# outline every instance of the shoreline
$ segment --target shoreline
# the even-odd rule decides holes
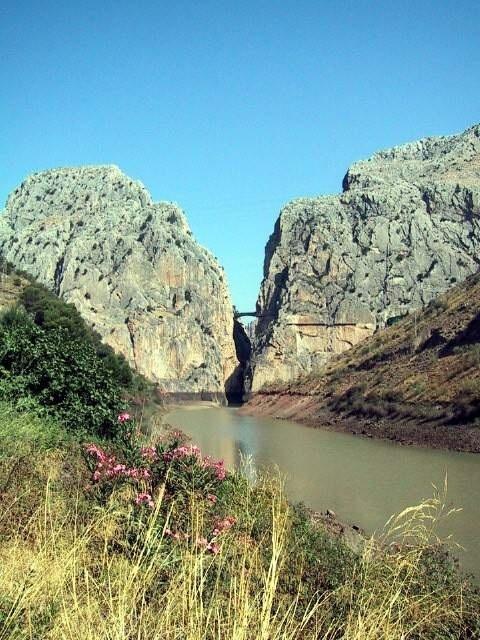
[[[480,453],[480,428],[466,425],[455,425],[449,426],[416,420],[394,420],[382,418],[351,416],[334,411],[323,405],[313,396],[294,394],[270,393],[256,393],[239,410],[240,414],[260,417],[264,416],[282,420],[290,420],[313,428],[339,432],[362,437],[386,440],[405,446],[414,446],[460,452]]]

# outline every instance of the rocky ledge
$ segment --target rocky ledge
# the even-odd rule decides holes
[[[0,249],[5,258],[17,267],[29,273],[68,302],[73,303],[88,323],[116,350],[122,353],[136,370],[155,382],[166,392],[225,399],[224,391],[235,390],[237,385],[232,306],[224,272],[212,255],[194,240],[182,210],[174,204],[166,202],[155,203],[142,184],[132,180],[115,166],[92,166],[51,170],[29,176],[8,198],[5,211],[0,217]]]

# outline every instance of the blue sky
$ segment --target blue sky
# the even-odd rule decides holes
[[[217,256],[227,272],[234,303],[243,310],[253,310],[261,277],[265,245],[282,204],[295,197],[338,192],[348,164],[379,149],[429,135],[456,133],[480,120],[480,2],[456,0],[378,1],[275,1],[241,2],[133,1],[31,2],[4,0],[0,6],[0,196],[2,206],[8,193],[29,173],[51,167],[112,162],[146,185],[155,199],[176,201],[183,207],[197,239]]]

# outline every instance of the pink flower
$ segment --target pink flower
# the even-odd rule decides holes
[[[164,531],[165,535],[166,535],[177,541],[184,539],[185,541],[188,537],[188,535],[178,531],[173,532],[170,528],[166,528]]]
[[[122,473],[126,470],[126,466],[123,464],[117,464],[113,467],[112,471],[115,475],[118,474]]]
[[[157,461],[158,457],[155,447],[151,446],[145,446],[141,448],[141,454],[143,458],[151,462]]]
[[[216,542],[212,540],[209,542],[206,537],[201,537],[196,540],[196,546],[209,552],[213,555],[219,554],[220,547]]]
[[[151,508],[155,507],[154,506],[154,502],[151,495],[148,493],[143,492],[137,495],[135,499],[135,504],[140,505],[145,504]]]
[[[90,444],[85,447],[86,452],[96,457],[98,461],[102,462],[106,461],[108,457],[105,451],[103,451],[98,445],[92,444]]]
[[[217,521],[215,527],[213,531],[213,536],[217,536],[226,531],[230,529],[236,522],[236,518],[232,516],[228,516],[223,519]]]
[[[98,482],[103,479],[117,479],[123,477],[137,479],[148,479],[151,475],[149,470],[144,468],[128,468],[125,464],[119,463],[114,455],[108,455],[97,445],[91,444],[86,447],[86,451],[91,455],[95,457],[97,461],[95,469],[92,476],[93,482]]]
[[[217,496],[212,494],[208,494],[207,496],[207,500],[213,504],[215,504],[217,501]]]
[[[150,473],[148,469],[136,468],[129,468],[131,469],[126,469],[123,473],[125,476],[136,479],[147,479],[150,477]]]
[[[127,412],[123,412],[118,415],[118,421],[121,423],[125,422],[131,419],[131,417],[129,413]]]
[[[200,449],[194,445],[189,446],[183,446],[177,447],[171,451],[163,454],[163,457],[165,461],[169,462],[176,459],[193,456],[199,458],[200,456]]]
[[[217,479],[221,480],[225,479],[226,475],[226,471],[224,467],[224,461],[222,460],[214,461],[211,457],[207,456],[203,460],[203,464],[204,468],[209,468],[213,470]]]

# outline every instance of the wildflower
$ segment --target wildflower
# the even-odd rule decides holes
[[[111,480],[120,478],[145,479],[150,478],[150,471],[145,468],[128,468],[125,464],[119,463],[114,455],[108,455],[97,445],[91,444],[86,447],[86,452],[95,457],[97,461],[95,469],[92,476],[93,482],[98,482],[103,479],[107,479]]]
[[[150,472],[148,469],[138,468],[131,468],[129,469],[125,469],[124,474],[127,478],[128,477],[135,479],[148,479],[150,476]]]
[[[171,451],[163,454],[163,457],[165,461],[169,462],[176,459],[193,456],[199,458],[201,453],[199,448],[194,445],[189,446],[181,446],[177,447]]]
[[[90,444],[85,447],[86,452],[96,457],[98,461],[102,462],[106,461],[108,457],[106,453],[97,445],[93,444]]]
[[[199,548],[207,551],[214,555],[218,554],[220,547],[216,542],[212,540],[209,542],[206,537],[201,537],[196,540],[196,544]]]
[[[116,464],[111,470],[114,475],[117,475],[122,473],[126,470],[126,466],[123,464]]]
[[[148,507],[153,508],[154,506],[154,502],[151,495],[148,493],[143,492],[137,495],[135,499],[135,504],[139,505],[146,504]]]
[[[118,415],[118,421],[121,423],[125,422],[131,419],[131,417],[129,413],[127,412],[123,412]]]
[[[226,475],[226,471],[224,467],[224,461],[222,460],[214,461],[211,457],[207,456],[203,460],[203,464],[204,468],[211,468],[217,478],[217,479],[221,480],[225,479]]]
[[[208,494],[207,496],[207,500],[213,504],[215,504],[217,501],[217,496],[213,494]]]
[[[158,456],[155,447],[151,446],[145,446],[141,448],[141,455],[142,457],[150,462],[155,462],[158,458]]]
[[[197,538],[196,545],[199,547],[205,549],[208,545],[209,544],[206,537],[202,537],[198,539]]]
[[[213,536],[217,536],[226,531],[230,529],[236,522],[236,518],[232,516],[229,516],[217,521],[215,527],[213,531]]]
[[[184,539],[185,541],[188,537],[188,535],[178,531],[173,531],[169,528],[164,529],[164,534],[168,536],[177,541]]]

